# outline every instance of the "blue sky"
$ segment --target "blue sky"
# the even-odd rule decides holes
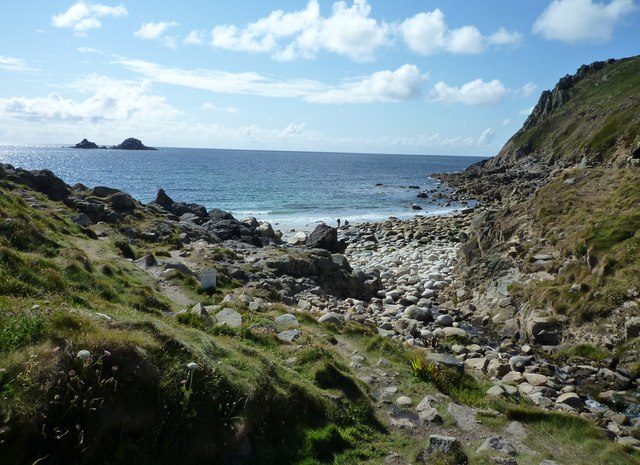
[[[121,3],[27,0],[3,2],[0,23],[0,144],[71,144],[85,137],[100,144],[113,144],[133,135],[154,146],[470,155],[494,155],[523,122],[542,90],[553,87],[559,78],[592,61],[637,55],[640,44],[640,5],[633,0],[565,0],[516,2],[512,0],[387,1],[379,0],[331,1],[318,0],[268,2],[261,0],[230,2],[129,0]]]

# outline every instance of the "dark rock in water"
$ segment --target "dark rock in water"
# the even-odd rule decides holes
[[[333,227],[323,224],[319,224],[314,230],[309,237],[306,244],[311,248],[319,248],[327,250],[332,253],[343,253],[346,249],[346,243],[343,241],[338,241],[337,236],[338,236],[337,229]]]
[[[412,204],[411,207],[411,209],[416,210],[422,210],[422,207],[421,206],[416,204]]]
[[[75,144],[75,146],[71,148],[84,149],[95,149],[106,148],[98,146],[95,142],[88,141],[85,137],[80,143]]]
[[[127,138],[120,144],[111,148],[115,149],[128,150],[158,150],[153,147],[148,147],[143,144],[139,139],[131,138]]]

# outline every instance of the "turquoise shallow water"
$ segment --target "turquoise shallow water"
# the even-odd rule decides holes
[[[145,203],[152,201],[161,186],[176,201],[192,202],[232,212],[237,218],[252,216],[288,227],[299,227],[320,221],[333,222],[338,218],[356,222],[381,220],[391,216],[406,218],[417,214],[408,207],[415,202],[424,207],[422,214],[443,212],[460,206],[438,207],[414,196],[420,191],[406,188],[412,184],[426,190],[435,187],[437,182],[427,177],[430,173],[460,171],[481,158],[473,157],[262,151],[210,149],[162,148],[156,151],[84,150],[46,146],[0,146],[0,162],[28,169],[50,169],[70,184],[82,183],[90,187],[100,185],[119,188]]]

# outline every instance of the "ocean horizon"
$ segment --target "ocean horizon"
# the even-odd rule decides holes
[[[70,185],[80,183],[88,187],[107,186],[122,190],[145,204],[153,201],[160,187],[175,201],[202,204],[208,209],[217,208],[231,212],[238,220],[250,216],[272,223],[277,230],[307,230],[322,222],[334,225],[338,218],[354,223],[383,220],[389,217],[410,218],[417,214],[428,215],[444,214],[462,208],[464,204],[434,197],[429,192],[439,187],[439,181],[429,178],[430,174],[462,170],[487,157],[401,154],[359,153],[159,147],[157,151],[91,150],[70,148],[57,145],[0,145],[0,162],[26,169],[49,169]],[[427,191],[427,198],[416,198],[417,193]],[[420,206],[422,210],[411,209],[414,204]]]

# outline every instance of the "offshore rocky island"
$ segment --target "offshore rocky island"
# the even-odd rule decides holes
[[[140,140],[135,138],[127,138],[121,143],[117,145],[110,147],[111,149],[126,150],[158,150],[157,148],[145,146]],[[84,149],[107,149],[107,146],[100,146],[94,142],[88,140],[85,137],[82,141],[69,148]]]
[[[106,187],[70,186],[48,170],[28,171],[5,164],[0,169],[0,453],[3,463],[31,463],[408,464],[631,464],[640,462],[640,92],[640,57],[588,64],[543,93],[532,114],[497,156],[460,172],[439,176],[459,199],[480,199],[481,205],[453,215],[333,227],[325,225],[287,242],[271,225],[251,218],[239,220],[224,211],[176,201],[161,189],[154,202],[144,205],[124,192]]]

